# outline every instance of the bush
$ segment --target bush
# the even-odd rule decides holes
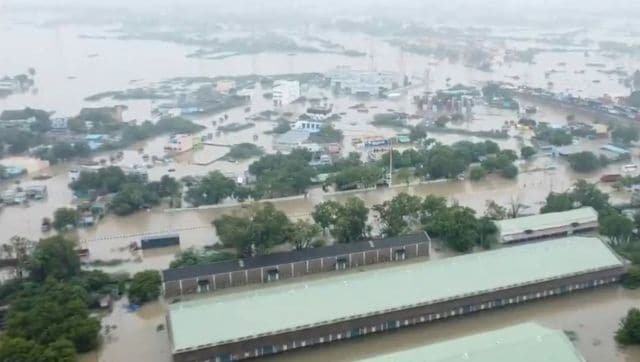
[[[623,276],[623,278],[622,283],[625,288],[632,289],[636,289],[640,287],[640,266],[634,266],[629,269],[628,273]]]
[[[141,304],[155,300],[159,297],[161,286],[161,278],[159,272],[152,270],[147,270],[135,274],[131,281],[128,289],[129,299],[130,303]]]
[[[469,175],[470,179],[474,181],[479,180],[485,177],[486,175],[486,170],[481,166],[475,166],[470,168]]]
[[[620,328],[616,331],[615,336],[615,340],[619,343],[624,345],[635,344],[640,344],[640,309],[635,308],[631,308],[628,312],[626,316],[621,320],[620,324]]]
[[[537,151],[532,147],[530,146],[526,146],[521,149],[521,154],[522,158],[527,160],[537,153]]]
[[[518,169],[515,165],[511,164],[510,164],[508,165],[507,165],[501,169],[501,175],[506,178],[511,179],[515,178],[518,174]]]

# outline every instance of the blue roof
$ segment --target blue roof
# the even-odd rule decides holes
[[[601,149],[609,151],[620,154],[628,154],[631,152],[625,149],[611,144],[606,144],[608,145],[601,146]]]
[[[87,134],[85,138],[88,141],[92,140],[95,141],[101,140],[105,137],[104,136],[103,134]]]

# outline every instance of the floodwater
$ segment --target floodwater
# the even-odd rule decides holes
[[[391,109],[409,113],[415,113],[410,97],[427,89],[434,90],[457,84],[477,85],[486,80],[500,80],[588,96],[625,95],[629,92],[615,75],[606,75],[586,63],[604,63],[609,70],[619,67],[630,73],[638,67],[637,60],[626,56],[610,58],[592,50],[587,58],[580,49],[570,52],[544,51],[537,55],[535,64],[515,63],[496,64],[492,72],[484,72],[456,63],[401,51],[381,38],[323,31],[322,36],[345,47],[369,53],[368,57],[350,57],[332,54],[298,54],[294,56],[272,53],[239,56],[215,60],[186,57],[195,47],[157,41],[84,38],[82,34],[103,34],[111,29],[68,25],[41,27],[8,14],[0,14],[0,76],[24,73],[30,66],[36,69],[35,90],[0,100],[0,110],[30,107],[55,111],[55,116],[73,116],[83,107],[126,105],[125,121],[149,119],[154,103],[148,100],[86,102],[84,97],[104,91],[150,86],[172,77],[325,72],[339,65],[349,65],[355,68],[403,71],[416,82],[429,70],[428,84],[414,88],[398,99],[367,101],[369,113],[360,113],[348,107],[363,101],[350,97],[336,98],[324,91],[337,112],[346,112],[336,126],[345,132],[344,152],[352,151],[351,138],[377,135],[390,136],[400,131],[370,126],[371,115]],[[611,339],[617,324],[628,308],[640,305],[640,292],[611,287],[577,294],[397,331],[276,356],[270,360],[346,361],[413,347],[531,320],[556,328],[575,331],[579,337],[575,344],[589,361],[611,361],[628,362],[640,360],[639,349],[618,349]],[[565,191],[578,178],[597,179],[600,174],[578,175],[567,169],[566,164],[541,154],[535,160],[522,164],[523,171],[516,181],[491,176],[480,182],[452,181],[331,195],[315,189],[305,198],[274,202],[276,206],[294,218],[307,218],[315,203],[330,199],[343,200],[352,196],[361,197],[369,207],[402,192],[423,196],[434,193],[482,212],[488,199],[506,206],[512,202],[525,204],[524,213],[536,213],[549,191]],[[77,231],[82,244],[91,250],[92,259],[120,259],[123,263],[104,270],[134,272],[142,269],[167,267],[177,249],[131,253],[126,246],[144,235],[179,231],[183,247],[211,245],[218,241],[211,221],[222,213],[236,211],[238,206],[229,207],[169,212],[159,208],[122,218],[110,214],[95,227]],[[160,302],[147,305],[136,312],[128,312],[122,300],[103,320],[103,325],[117,326],[106,333],[101,351],[83,356],[83,361],[171,361],[167,331],[162,329],[167,306]],[[49,192],[48,200],[0,210],[0,241],[15,235],[41,238],[40,222],[43,217],[50,217],[56,208],[73,204],[73,196],[68,187],[67,171],[77,165],[62,164],[51,167],[29,158],[4,158],[0,164],[26,166],[30,173],[21,182],[45,184]],[[199,166],[224,154],[224,147],[213,146],[199,152],[190,152],[177,156],[171,163],[154,165],[148,172],[152,181],[167,173],[178,177],[204,174],[215,169],[232,176],[245,170],[252,160],[235,163],[221,161]],[[276,124],[270,122],[257,122],[254,128],[214,137],[212,142],[223,145],[245,142],[256,143],[269,152],[273,152],[272,137],[264,134]],[[486,108],[479,105],[471,122],[453,123],[452,127],[475,131],[501,128],[504,121],[516,119],[516,115],[507,111]],[[160,136],[124,150],[123,166],[144,164],[143,155],[163,157],[168,136]],[[248,115],[273,108],[262,96],[263,89],[257,86],[252,97],[251,113],[245,113],[242,107],[225,112],[231,122],[243,123]],[[537,117],[553,124],[565,124],[566,112],[542,106]],[[519,149],[528,137],[513,128],[511,139],[497,141],[503,148]],[[494,45],[523,49],[540,46],[539,41],[501,40]],[[448,144],[462,140],[480,141],[481,138],[447,134],[433,134],[440,141]],[[216,133],[211,122],[222,116],[218,114],[195,120],[208,128],[201,133]],[[304,111],[304,105],[293,105],[281,109],[298,114]],[[46,181],[32,181],[32,177],[43,172],[54,176]],[[529,30],[517,30],[519,36],[540,37]],[[612,165],[601,173],[618,172],[620,165]],[[611,37],[612,33],[597,34],[600,41]],[[95,158],[110,158],[105,154]]]
[[[262,359],[266,361],[328,361],[345,362],[417,347],[445,340],[505,327],[522,322],[534,321],[551,328],[575,332],[577,336],[574,344],[587,361],[632,362],[640,360],[640,347],[622,348],[616,345],[613,336],[619,321],[629,308],[640,305],[640,290],[630,291],[618,286],[610,286],[568,295],[446,320],[435,323],[416,326],[350,340],[293,351]],[[102,320],[104,342],[98,351],[81,356],[81,362],[112,362],[130,360],[167,362],[171,361],[169,338],[165,326],[166,303],[162,301],[146,305],[136,312],[129,312],[123,300],[114,305],[114,310]],[[114,326],[107,335],[105,325]]]

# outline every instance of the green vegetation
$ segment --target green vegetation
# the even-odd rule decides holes
[[[609,204],[609,195],[599,190],[595,184],[591,184],[584,180],[578,180],[573,186],[572,190],[564,193],[556,193],[552,192],[547,196],[545,204],[540,211],[542,213],[565,211],[582,206],[588,206],[592,207],[602,215],[609,213],[611,208]]]
[[[227,133],[233,132],[237,132],[256,126],[254,125],[256,124],[251,122],[242,124],[233,122],[235,123],[231,123],[219,126],[218,127],[217,129],[222,132]]]
[[[337,190],[349,190],[353,189],[373,187],[380,183],[384,182],[385,174],[384,169],[374,164],[361,164],[363,165],[354,166],[343,169],[328,179],[328,182],[334,182]]]
[[[73,144],[67,143],[57,143],[48,147],[39,147],[34,153],[35,156],[43,160],[49,161],[50,164],[55,164],[61,161],[66,161],[76,157],[86,157],[90,155],[91,151],[89,145],[85,142],[78,142]]]
[[[414,127],[411,127],[410,130],[409,136],[412,142],[416,142],[427,138],[427,133],[425,125],[422,123]]]
[[[213,171],[199,181],[188,189],[185,199],[194,206],[208,205],[217,204],[224,199],[233,195],[236,188],[235,181],[225,176],[219,171]]]
[[[335,129],[332,125],[328,124],[321,127],[319,131],[310,135],[309,140],[312,142],[323,144],[326,143],[338,143],[342,142],[343,138],[344,138],[342,130]]]
[[[476,181],[481,179],[485,177],[487,172],[486,171],[482,166],[474,166],[470,168],[469,172],[469,176],[472,181]]]
[[[375,126],[381,127],[398,128],[402,128],[406,127],[406,114],[400,113],[380,113],[374,115],[371,124]]]
[[[207,264],[221,261],[237,259],[236,253],[225,252],[207,251],[206,250],[200,251],[193,248],[189,248],[178,252],[175,258],[170,264],[170,268],[174,269],[177,268],[195,265]]]
[[[640,309],[636,308],[630,308],[625,317],[621,319],[619,328],[615,334],[615,339],[619,344],[625,345],[640,344]]]
[[[613,140],[626,144],[636,141],[640,138],[640,133],[638,128],[633,126],[625,126],[619,125],[612,131],[611,136]]]
[[[569,155],[567,159],[572,169],[578,172],[590,172],[596,170],[602,166],[601,160],[593,153],[589,151],[584,151]]]
[[[289,122],[285,120],[280,120],[277,125],[273,128],[272,133],[279,134],[283,134],[291,130],[291,127]]]
[[[0,361],[75,361],[77,352],[86,352],[97,348],[99,339],[100,321],[90,316],[89,308],[97,307],[101,298],[106,295],[117,296],[122,290],[121,281],[114,277],[99,271],[81,271],[79,258],[75,250],[75,243],[61,236],[54,237],[42,240],[18,262],[29,271],[27,279],[18,274],[16,279],[10,280],[0,285],[0,298],[3,303],[10,303],[5,334],[0,337]]]
[[[635,265],[631,267],[630,267],[626,275],[624,275],[622,282],[624,287],[628,289],[635,289],[640,288],[640,266],[636,265]]]
[[[571,134],[567,131],[563,129],[556,128],[552,128],[546,123],[540,122],[535,130],[535,137],[540,140],[556,146],[569,145],[573,143],[573,138]]]
[[[377,219],[381,226],[382,233],[387,236],[395,236],[409,233],[411,231],[415,230],[415,225],[419,223],[422,207],[421,199],[416,196],[411,196],[405,193],[401,193],[390,200],[385,201],[381,204],[374,205],[372,210],[378,214]]]
[[[309,165],[312,156],[309,151],[301,149],[295,149],[287,155],[281,153],[264,155],[258,160],[252,163],[249,167],[249,172],[257,178],[255,190],[255,196],[258,198],[268,198],[283,197],[302,194],[311,184],[311,178],[317,175],[317,171]]]
[[[161,288],[161,277],[158,271],[152,270],[137,272],[133,277],[128,287],[129,301],[136,304],[142,304],[151,301],[157,300],[160,294]]]
[[[118,215],[127,215],[144,208],[148,208],[158,204],[163,197],[175,197],[179,195],[181,187],[179,183],[172,177],[164,175],[160,181],[148,182],[140,175],[126,175],[119,167],[111,166],[92,172],[81,171],[79,178],[74,182],[70,184],[71,189],[77,193],[83,195],[102,195],[115,193],[111,203],[111,209]]]
[[[521,148],[521,157],[526,160],[528,160],[532,158],[537,152],[533,147],[529,146],[525,146]]]
[[[261,147],[251,143],[241,143],[232,146],[230,150],[224,157],[225,159],[232,160],[242,160],[262,155],[264,152]]]
[[[617,245],[629,242],[629,241],[632,236],[634,228],[634,224],[630,219],[623,215],[616,213],[611,213],[608,215],[601,217],[599,221],[600,227],[600,233],[603,235],[608,236],[612,244]]]
[[[288,242],[291,237],[291,222],[285,213],[276,209],[273,204],[269,203],[251,205],[245,209],[243,215],[224,215],[212,222],[223,245],[228,248],[233,248],[237,250],[238,255],[245,256],[250,256],[256,254],[266,254],[273,246]]]
[[[317,224],[325,230],[328,230],[337,242],[347,243],[364,239],[369,234],[369,227],[366,225],[369,211],[362,200],[354,197],[349,199],[343,204],[333,201],[327,201],[316,205],[312,213],[312,217]]]
[[[59,231],[69,228],[73,228],[77,227],[78,221],[80,216],[78,211],[74,209],[70,208],[58,208],[54,213],[53,228]]]

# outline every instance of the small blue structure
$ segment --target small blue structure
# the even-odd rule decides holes
[[[607,144],[602,146],[601,145],[601,149],[612,152],[620,156],[626,156],[630,154],[630,151],[627,150],[623,148],[611,144]]]
[[[7,178],[16,177],[24,174],[27,172],[25,168],[17,166],[6,166],[5,169],[5,174]]]

